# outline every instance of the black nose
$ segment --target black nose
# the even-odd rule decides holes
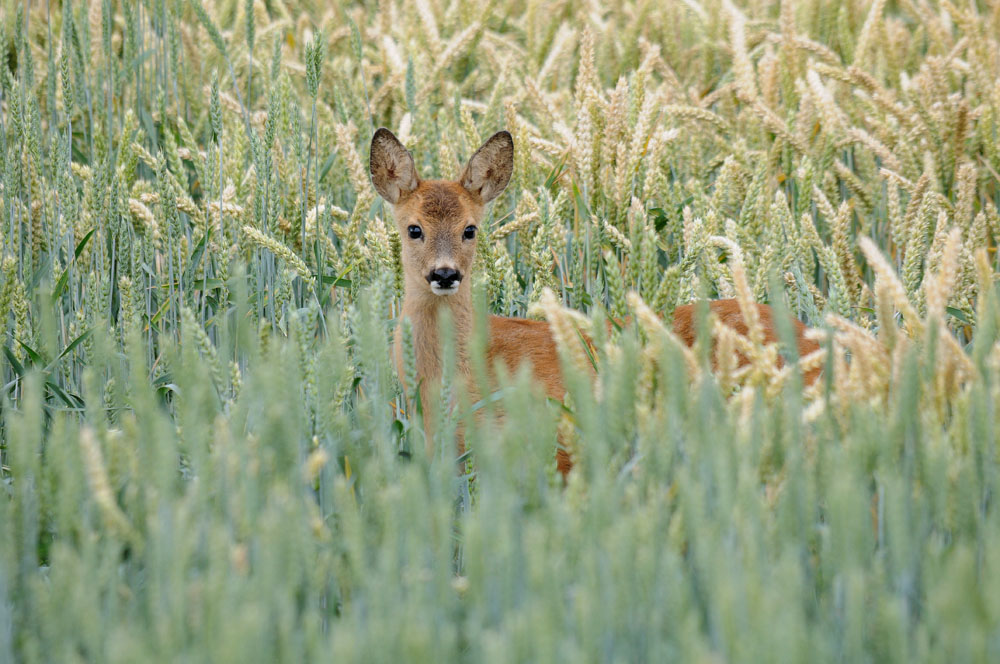
[[[427,278],[429,283],[438,285],[441,288],[449,288],[454,284],[461,281],[461,275],[458,270],[450,268],[439,268],[432,271]]]

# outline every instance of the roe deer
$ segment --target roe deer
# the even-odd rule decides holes
[[[411,154],[387,128],[379,128],[373,136],[370,154],[370,173],[375,189],[391,206],[401,236],[404,295],[401,317],[411,319],[418,385],[423,404],[428,404],[426,387],[441,374],[441,350],[439,342],[439,315],[448,309],[454,325],[459,374],[467,376],[466,343],[470,337],[473,317],[469,271],[473,262],[479,226],[486,206],[506,188],[513,171],[514,146],[511,134],[503,130],[490,137],[471,158],[457,181],[419,179]],[[524,360],[530,363],[534,376],[548,396],[561,401],[565,392],[554,338],[547,322],[490,315],[488,322],[487,360],[489,369],[500,360],[512,374]],[[748,331],[736,299],[710,301],[709,306],[719,320],[744,336]],[[679,306],[673,313],[673,329],[689,347],[696,340],[694,304]],[[766,344],[776,341],[772,309],[766,305],[757,305]],[[804,338],[806,326],[796,319],[794,323],[800,357],[818,348],[817,342]],[[401,328],[396,328],[395,361],[402,378]],[[565,475],[572,465],[569,457],[561,448],[558,452],[558,469]],[[806,375],[807,383],[815,379],[818,369]]]

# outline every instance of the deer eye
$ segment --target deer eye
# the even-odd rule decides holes
[[[408,234],[411,239],[420,239],[423,235],[421,227],[417,225],[410,225],[407,230]]]
[[[476,226],[471,225],[466,227],[463,233],[463,238],[469,240],[475,239],[476,233]]]

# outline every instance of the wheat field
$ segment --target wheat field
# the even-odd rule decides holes
[[[597,662],[983,662],[1000,660],[1000,459],[996,443],[1000,397],[1000,300],[997,292],[1000,189],[1000,3],[983,0],[731,0],[543,1],[93,0],[82,2],[0,0],[0,662],[592,661]],[[453,177],[488,135],[507,128],[516,145],[514,177],[483,225],[476,263],[477,314],[545,317],[557,336],[568,390],[564,404],[539,399],[527,372],[507,378],[491,397],[471,404],[447,361],[440,388],[454,408],[433,413],[433,445],[426,446],[422,419],[403,397],[390,352],[402,295],[399,233],[368,179],[368,144],[378,126],[390,127],[411,150],[423,177]],[[770,304],[812,326],[823,350],[807,357],[706,320],[693,349],[678,343],[660,317],[682,303],[724,296]],[[554,466],[558,440],[570,450],[576,466],[565,483]],[[404,373],[413,371],[412,339],[404,328]],[[594,336],[593,357],[572,340],[581,330]],[[637,324],[610,331],[603,321],[623,315]],[[461,426],[469,451],[456,459],[455,432]],[[819,365],[822,379],[803,388],[802,373]],[[475,339],[472,362],[483,373],[482,339]]]

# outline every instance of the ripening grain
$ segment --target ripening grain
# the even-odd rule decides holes
[[[679,0],[613,3],[441,0],[356,4],[302,0],[160,0],[27,3],[0,0],[0,661],[141,661],[995,661],[1000,659],[1000,513],[997,509],[1000,312],[997,294],[1000,185],[1000,12],[988,3]],[[514,176],[481,230],[474,284],[482,314],[547,317],[559,332],[568,391],[564,405],[546,402],[524,374],[507,377],[502,391],[471,404],[446,359],[440,391],[455,407],[432,412],[435,443],[427,446],[417,405],[404,394],[390,355],[403,286],[397,225],[367,179],[368,144],[378,126],[388,126],[411,149],[423,177],[453,177],[486,136],[507,128],[516,144]],[[694,349],[679,343],[657,316],[698,298],[768,303],[809,323],[823,348],[807,357],[706,320]],[[565,486],[554,465],[559,440],[576,462]],[[412,331],[403,330],[404,368],[412,385]],[[456,428],[463,427],[468,453],[456,464]],[[823,376],[805,388],[801,376],[819,365]],[[593,348],[578,344],[577,329],[593,332]],[[620,331],[609,316],[637,322]],[[481,348],[470,362],[484,376]]]

